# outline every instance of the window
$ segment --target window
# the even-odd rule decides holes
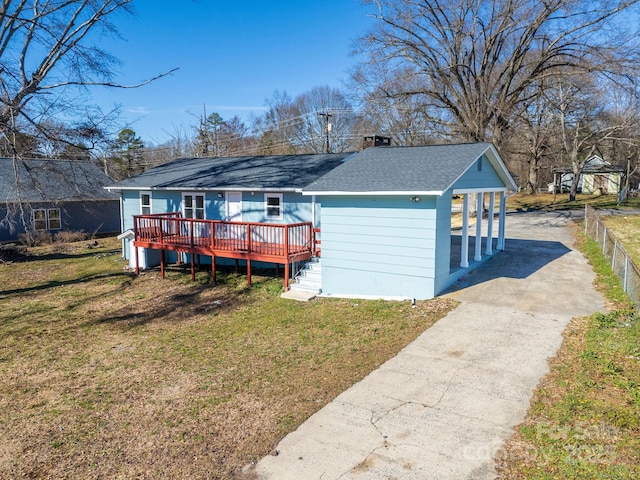
[[[57,230],[61,228],[61,218],[59,209],[50,209],[47,211],[48,217],[48,230]]]
[[[152,213],[151,206],[151,194],[149,193],[140,193],[140,211],[142,215],[147,215]]]
[[[36,230],[56,230],[61,229],[61,216],[60,209],[55,208],[53,209],[37,209],[33,211],[33,225]]]
[[[265,194],[265,215],[266,219],[279,220],[283,219],[282,202],[282,194]]]
[[[205,218],[205,208],[204,210],[205,199],[204,195],[200,194],[185,194],[183,198],[183,214],[184,218],[188,218],[203,219]]]
[[[43,209],[33,210],[33,222],[35,230],[47,230],[46,214],[46,210]]]

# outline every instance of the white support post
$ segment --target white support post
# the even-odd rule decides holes
[[[489,207],[488,211],[487,234],[486,246],[485,255],[493,255],[493,226],[495,202],[495,192],[489,192]]]
[[[505,250],[505,232],[506,210],[506,193],[501,191],[500,196],[499,221],[498,235],[497,250],[501,251]]]
[[[468,230],[469,228],[469,195],[464,193],[463,198],[463,209],[462,213],[463,217],[462,233],[461,244],[461,251],[460,268],[468,268],[469,266],[468,256],[469,236]]]
[[[484,193],[480,191],[477,195],[476,227],[475,244],[475,250],[474,261],[482,261],[482,228],[483,206]]]

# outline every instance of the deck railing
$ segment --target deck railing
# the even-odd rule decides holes
[[[134,216],[134,225],[135,241],[156,244],[160,247],[193,249],[198,248],[209,249],[213,252],[243,252],[282,257],[308,252],[314,253],[315,246],[313,226],[310,222],[290,224],[273,224],[253,222],[236,222],[185,218],[181,218],[179,213],[173,212],[165,214],[143,215]]]

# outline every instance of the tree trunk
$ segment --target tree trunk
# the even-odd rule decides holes
[[[530,194],[534,194],[537,192],[538,178],[538,161],[536,157],[532,157],[528,164],[528,176],[526,188],[526,193]]]

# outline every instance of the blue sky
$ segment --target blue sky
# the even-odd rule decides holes
[[[373,23],[366,13],[370,11],[357,0],[139,0],[135,3],[136,15],[132,17],[119,17],[114,20],[123,39],[106,42],[102,45],[123,62],[118,69],[120,83],[135,83],[176,67],[178,71],[139,89],[121,90],[98,88],[93,91],[93,99],[105,108],[115,104],[121,105],[123,118],[146,143],[161,143],[180,129],[184,130],[195,124],[205,105],[207,113],[218,112],[225,120],[237,115],[246,120],[250,115],[263,113],[266,99],[271,98],[275,90],[285,91],[292,97],[318,86],[342,87],[355,60],[350,54],[354,41]]]

